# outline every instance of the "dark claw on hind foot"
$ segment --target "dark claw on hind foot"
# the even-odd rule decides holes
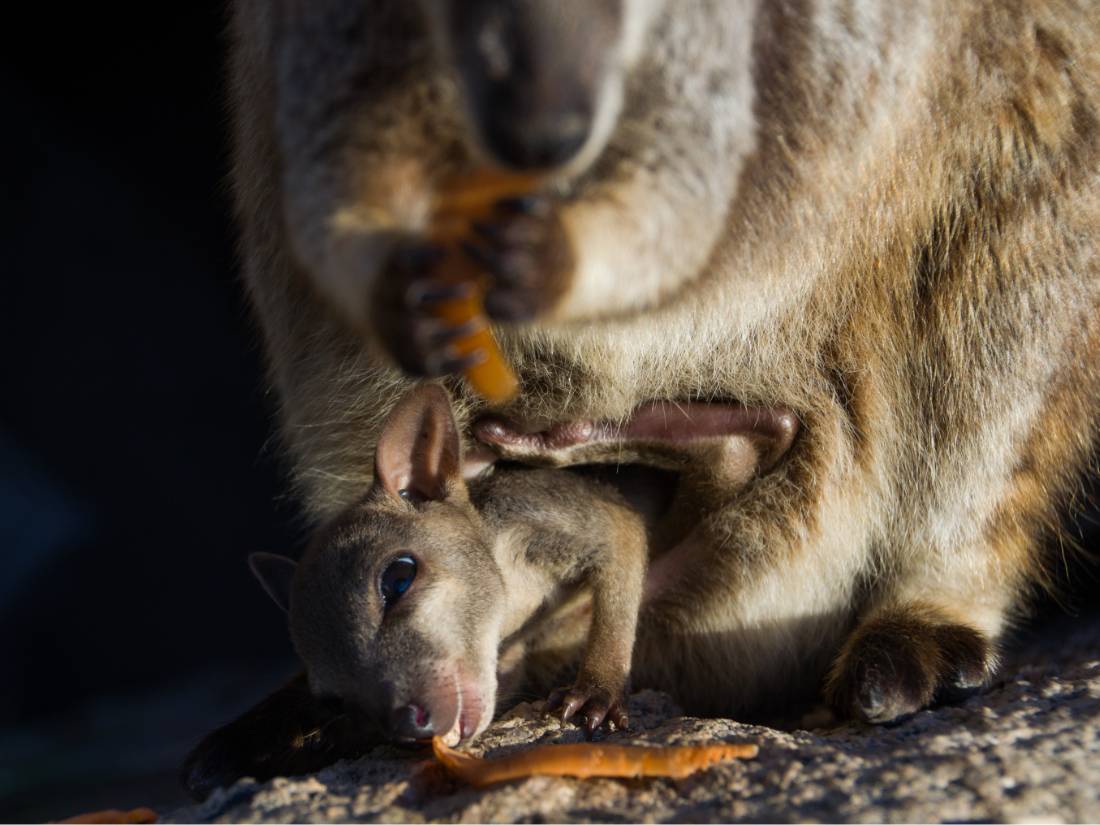
[[[311,696],[304,676],[298,676],[235,720],[208,734],[188,755],[181,769],[180,781],[192,798],[202,801],[216,788],[228,786],[245,775],[262,781],[277,776],[310,773],[343,758],[358,755],[381,740],[365,733],[360,725],[341,708]]]

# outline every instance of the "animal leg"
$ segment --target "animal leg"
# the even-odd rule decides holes
[[[996,663],[995,646],[985,633],[953,617],[947,612],[931,604],[912,602],[880,610],[862,621],[843,646],[827,679],[826,695],[840,713],[871,723],[887,723],[918,711],[937,701],[955,700],[984,687]]]
[[[356,721],[341,710],[312,696],[304,674],[300,674],[238,718],[206,735],[187,757],[181,769],[181,782],[191,796],[198,800],[204,799],[216,788],[226,786],[247,775],[262,781],[277,776],[310,773],[340,759],[360,754],[376,744]]]

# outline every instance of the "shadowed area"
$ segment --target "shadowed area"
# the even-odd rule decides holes
[[[26,7],[8,37],[22,41],[0,55],[0,86],[5,104],[3,275],[0,283],[0,542],[0,657],[8,678],[0,681],[0,821],[57,818],[89,809],[149,805],[168,812],[185,799],[176,777],[186,752],[206,733],[259,701],[295,670],[283,618],[251,579],[244,560],[252,551],[294,552],[303,540],[269,443],[273,405],[265,394],[258,346],[237,281],[225,175],[227,150],[222,98],[222,2],[195,2],[172,7],[125,4]],[[1078,785],[1094,796],[1096,716],[1095,635],[1073,636],[1077,621],[1050,619],[1058,610],[1047,604],[1044,631],[1028,641],[991,696],[1008,697],[1063,727],[1029,728],[1015,740],[993,700],[978,698],[891,729],[844,728],[840,733],[791,735],[789,749],[813,746],[806,770],[824,770],[854,743],[876,743],[884,755],[861,775],[886,804],[895,772],[915,765],[921,741],[971,730],[994,768],[974,767],[979,780],[1007,759],[989,737],[1004,736],[1052,754],[1087,754]],[[849,816],[852,781],[839,769],[826,784],[810,784],[783,745],[746,787],[736,777],[724,802],[692,783],[660,791],[685,795],[683,818]],[[469,804],[472,818],[490,819],[499,810],[465,792],[449,797],[421,779],[388,799],[442,818]],[[942,817],[998,818],[1049,811],[1040,781],[1004,785],[1000,807],[943,808]],[[378,788],[390,780],[376,762],[333,769],[332,817],[351,815],[340,781]],[[571,817],[609,819],[630,786],[604,783],[568,810]],[[190,815],[208,817],[262,801],[269,790],[244,785]],[[1077,603],[1095,602],[1095,585],[1075,566],[1066,577],[1080,583]],[[1077,818],[1100,818],[1100,810],[1082,804],[1062,810]],[[762,793],[757,808],[739,808],[734,793]],[[716,722],[706,735],[742,734],[731,722]],[[1086,527],[1083,544],[1095,544],[1095,528]],[[639,806],[626,819],[649,814]]]
[[[183,797],[174,781],[182,756],[203,733],[261,697],[293,664],[282,618],[251,580],[244,559],[253,550],[294,551],[300,538],[292,505],[277,502],[282,487],[269,439],[271,406],[264,397],[261,359],[236,276],[225,174],[227,149],[221,102],[221,2],[188,4],[167,18],[146,6],[31,8],[19,32],[50,32],[50,42],[4,50],[0,71],[5,110],[3,269],[0,305],[0,531],[5,573],[0,578],[0,654],[7,676],[0,685],[0,819],[57,817],[103,801],[109,807]]]

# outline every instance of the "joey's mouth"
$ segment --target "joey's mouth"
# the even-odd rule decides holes
[[[448,745],[452,747],[477,735],[487,725],[486,712],[487,703],[474,680],[470,679],[461,667],[456,666],[452,671],[452,680],[450,701],[446,702],[449,712],[447,716],[449,721],[443,720],[435,729],[435,733]]]

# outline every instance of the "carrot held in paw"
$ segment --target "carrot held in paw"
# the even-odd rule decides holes
[[[430,232],[433,239],[445,247],[447,255],[437,268],[447,282],[468,282],[474,285],[472,293],[466,297],[440,303],[436,309],[437,316],[450,324],[456,325],[485,318],[483,302],[487,278],[482,269],[461,250],[460,244],[470,233],[473,222],[486,216],[494,204],[502,198],[528,193],[537,183],[532,176],[483,170],[448,182],[438,191]],[[512,398],[518,390],[518,382],[514,373],[505,360],[486,322],[479,330],[453,344],[459,357],[480,350],[486,354],[484,360],[464,370],[465,376],[475,391],[492,403],[502,403]]]
[[[759,750],[755,744],[716,744],[712,745],[652,747],[586,743],[537,746],[525,751],[494,759],[480,759],[452,749],[435,736],[431,743],[437,759],[450,774],[474,786],[481,787],[504,781],[536,775],[570,776],[582,778],[595,777],[654,777],[683,778],[697,771],[727,760],[754,758]]]

